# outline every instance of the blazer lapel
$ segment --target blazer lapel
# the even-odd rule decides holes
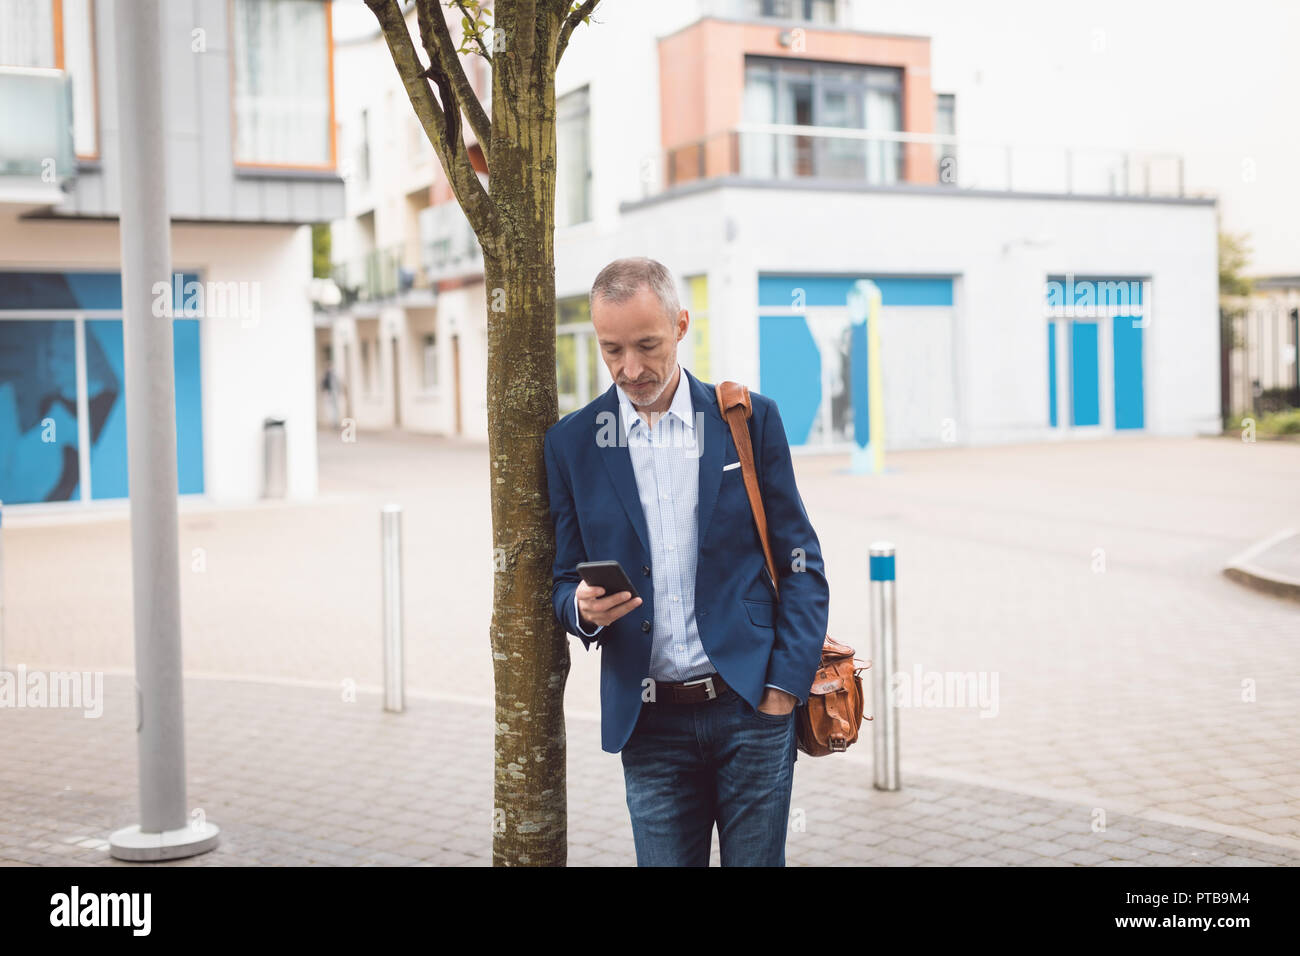
[[[703,426],[702,434],[695,436],[700,447],[698,505],[698,545],[702,549],[720,487],[722,462],[729,427],[720,414],[713,388],[701,382],[683,368],[690,384],[697,428]]]
[[[592,439],[596,444],[597,455],[604,464],[624,509],[636,532],[646,553],[650,551],[648,532],[627,444],[627,434],[624,428],[615,386],[611,384],[606,392],[597,402],[592,427]]]

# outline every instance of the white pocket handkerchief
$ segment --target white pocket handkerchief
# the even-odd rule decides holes
[[[724,472],[730,470],[741,467],[741,463],[742,462],[739,461],[726,465],[722,469]]]

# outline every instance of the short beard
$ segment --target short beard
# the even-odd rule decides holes
[[[668,383],[665,379],[660,385],[659,389],[648,400],[640,400],[634,404],[642,407],[651,405],[658,401],[666,389]],[[629,400],[633,396],[629,392]]]

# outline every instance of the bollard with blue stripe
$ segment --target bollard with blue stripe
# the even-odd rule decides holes
[[[869,590],[872,650],[873,732],[873,783],[876,789],[892,791],[900,790],[899,759],[899,725],[897,708],[890,692],[889,681],[897,668],[897,651],[895,585],[895,546],[890,542],[878,541],[871,544],[869,550]]]

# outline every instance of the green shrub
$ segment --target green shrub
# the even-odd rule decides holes
[[[1265,436],[1300,435],[1300,408],[1291,408],[1255,417],[1255,434]],[[1241,432],[1245,418],[1250,416],[1233,415],[1224,432]]]

